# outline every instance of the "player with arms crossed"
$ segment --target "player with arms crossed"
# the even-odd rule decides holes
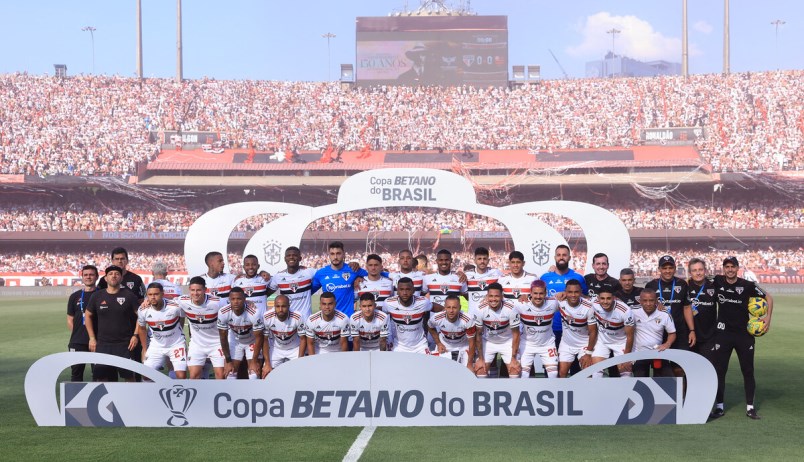
[[[425,333],[426,317],[430,311],[440,311],[440,306],[436,310],[428,298],[414,295],[414,285],[412,279],[404,277],[397,282],[397,294],[385,300],[383,304],[383,311],[389,315],[389,330],[392,331],[391,335],[395,340],[393,351],[427,354],[431,354]]]
[[[331,292],[323,292],[320,297],[320,311],[311,315],[305,322],[303,328],[304,334],[307,338],[306,342],[308,355],[321,354],[348,351],[349,319],[345,314],[336,309],[336,295]]]
[[[273,276],[269,282],[269,291],[273,293],[277,291],[288,298],[290,305],[290,310],[300,316],[302,320],[306,320],[312,313],[312,281],[317,270],[310,268],[303,268],[300,266],[301,258],[301,253],[299,248],[295,247],[288,247],[285,252],[284,260],[287,266],[287,268]]]
[[[559,310],[561,315],[563,336],[558,350],[559,356],[559,377],[566,378],[573,362],[577,359],[582,369],[591,365],[593,351],[597,341],[598,330],[592,302],[581,298],[581,283],[573,279],[566,282],[565,291],[566,299],[559,302]]]
[[[263,357],[267,358],[263,367],[262,374],[264,379],[272,370],[284,363],[298,358],[304,355],[306,344],[304,336],[300,334],[303,325],[303,321],[299,313],[291,311],[289,298],[284,295],[279,295],[275,298],[273,309],[266,312],[263,318],[264,330]]]
[[[616,357],[630,353],[633,347],[634,339],[634,319],[630,308],[613,296],[613,290],[611,286],[603,285],[597,289],[597,302],[593,303],[594,313],[597,323],[598,336],[592,356],[592,365],[608,359],[612,355]],[[617,365],[618,373],[624,377],[632,377],[632,365],[629,361]],[[603,377],[603,371],[595,372],[595,377]]]
[[[144,365],[159,370],[164,366],[166,357],[171,363],[177,379],[185,379],[187,370],[186,343],[183,330],[184,322],[184,313],[175,301],[171,301],[165,298],[163,286],[159,283],[153,282],[146,288],[146,299],[138,312],[138,334],[140,342],[143,346],[142,357]],[[148,342],[148,331],[149,327],[152,333],[150,342]]]
[[[461,305],[459,297],[455,295],[448,295],[444,303],[444,310],[431,316],[428,322],[428,330],[435,341],[438,354],[452,359],[466,366],[474,372],[474,355],[476,347],[476,328],[474,319],[461,311]]]
[[[553,319],[558,311],[558,302],[552,298],[548,299],[546,295],[547,291],[545,282],[541,280],[536,280],[531,283],[530,301],[514,303],[514,308],[519,315],[521,324],[521,337],[518,355],[522,370],[520,374],[522,378],[528,378],[531,370],[534,366],[536,356],[540,357],[541,363],[544,367],[548,378],[558,378],[558,356],[553,329]]]
[[[654,291],[645,291],[640,297],[640,307],[632,310],[635,323],[634,351],[642,351],[649,350],[664,351],[671,347],[676,337],[674,324],[672,318],[667,312],[658,310],[657,295]],[[659,359],[649,360],[637,360],[633,366],[633,374],[637,377],[648,377],[652,365],[654,370],[654,376],[673,377],[673,371],[666,362]],[[665,333],[668,339],[662,343]]]
[[[220,309],[217,321],[221,346],[223,351],[225,361],[224,376],[230,379],[236,379],[241,362],[245,359],[248,363],[248,378],[253,381],[259,378],[261,368],[258,363],[258,355],[263,347],[263,320],[256,305],[246,300],[245,292],[242,287],[232,287],[229,293],[229,303]]]
[[[486,299],[481,305],[476,318],[475,324],[478,330],[477,339],[480,345],[480,352],[485,364],[486,372],[490,369],[496,355],[500,354],[510,374],[509,378],[520,379],[521,368],[516,357],[519,349],[520,337],[520,317],[514,309],[513,301],[503,299],[503,286],[498,283],[493,283],[487,287]],[[487,373],[481,371],[477,377],[488,377]]]
[[[718,385],[716,397],[716,406],[710,417],[717,418],[724,415],[725,382],[732,351],[736,351],[743,377],[747,408],[746,415],[753,420],[761,419],[754,407],[756,385],[754,371],[755,338],[746,331],[749,319],[748,304],[750,298],[757,297],[766,299],[768,305],[766,314],[762,319],[764,323],[762,334],[766,333],[770,326],[773,307],[773,297],[754,283],[738,277],[739,265],[737,258],[730,256],[723,260],[723,275],[715,276],[714,283],[718,301],[718,318],[715,356],[717,365]]]
[[[217,321],[220,308],[223,304],[220,298],[206,294],[206,282],[202,276],[196,276],[190,279],[189,288],[189,296],[184,295],[176,299],[179,306],[183,311],[189,322],[191,336],[188,351],[188,367],[191,379],[201,379],[205,362],[208,358],[212,364],[216,379],[223,379],[225,362],[219,334],[217,330]]]
[[[358,309],[350,318],[349,330],[354,344],[353,351],[387,351],[388,325],[388,316],[377,308],[377,303],[373,294],[369,292],[361,294],[358,301]]]

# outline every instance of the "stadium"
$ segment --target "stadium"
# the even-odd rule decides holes
[[[343,183],[358,173],[382,169],[431,169],[455,174],[473,186],[479,204],[497,208],[544,201],[571,201],[594,205],[613,213],[627,229],[631,244],[630,265],[640,286],[659,276],[659,257],[672,254],[684,279],[691,259],[702,258],[711,276],[722,274],[722,262],[733,255],[740,261],[740,277],[755,281],[775,295],[777,318],[768,336],[756,342],[757,402],[764,418],[761,431],[739,409],[703,426],[664,426],[658,442],[655,427],[582,427],[591,444],[567,447],[565,427],[477,427],[513,436],[511,443],[466,436],[467,427],[378,428],[356,455],[361,459],[478,459],[492,452],[509,458],[638,459],[661,453],[731,459],[792,459],[798,448],[784,436],[799,424],[801,376],[792,372],[802,355],[786,347],[804,331],[799,315],[804,284],[804,71],[800,69],[647,76],[619,75],[609,78],[541,78],[509,63],[509,22],[504,10],[475,13],[467,2],[422,1],[420,7],[382,17],[356,16],[354,64],[343,65],[337,81],[187,79],[181,76],[181,63],[175,79],[90,75],[49,76],[21,72],[0,74],[0,293],[8,323],[2,342],[7,372],[1,383],[5,418],[0,430],[14,448],[3,449],[10,461],[57,456],[67,460],[89,458],[74,442],[87,439],[93,457],[158,456],[176,451],[175,435],[150,429],[37,428],[24,402],[21,384],[28,367],[40,357],[65,350],[68,339],[62,316],[68,295],[81,288],[81,267],[111,265],[110,250],[123,245],[130,254],[129,269],[151,283],[154,263],[166,263],[169,281],[185,287],[194,275],[184,245],[194,223],[206,213],[229,204],[271,202],[323,208],[339,201]],[[430,206],[423,197],[406,197],[406,207],[370,207],[311,219],[299,239],[303,267],[327,267],[330,242],[343,241],[347,260],[364,264],[369,254],[381,255],[386,272],[400,271],[396,255],[404,249],[427,256],[426,274],[437,271],[436,251],[450,249],[455,271],[472,264],[476,247],[490,249],[490,267],[507,272],[509,253],[517,249],[508,226],[490,215]],[[241,444],[282,460],[329,460],[351,455],[362,428],[335,427],[322,429],[238,429]],[[538,212],[529,215],[555,230],[571,249],[571,268],[583,275],[593,271],[586,230],[564,214]],[[256,213],[233,227],[224,252],[227,273],[242,274],[244,251],[260,230],[287,213]],[[206,429],[184,429],[175,433],[204,444],[182,449],[179,458],[215,458],[218,445],[231,445],[231,435]],[[727,382],[727,407],[742,402],[742,378],[733,359]],[[645,442],[626,454],[618,448],[644,438]],[[263,268],[271,264],[268,250],[257,256]],[[30,337],[41,339],[22,349],[19,343]]]

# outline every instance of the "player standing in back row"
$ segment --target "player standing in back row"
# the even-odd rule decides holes
[[[290,310],[300,316],[302,320],[306,320],[312,313],[312,282],[317,270],[310,268],[303,268],[300,266],[301,258],[301,253],[299,248],[295,247],[287,247],[284,258],[287,268],[273,276],[269,282],[269,289],[272,293],[277,291],[288,298],[290,305]]]
[[[430,302],[439,307],[439,312],[443,307],[443,303],[448,295],[454,295],[459,296],[467,293],[467,286],[465,282],[460,281],[460,276],[452,271],[453,258],[451,252],[445,249],[438,250],[436,261],[437,265],[437,272],[427,275],[424,280],[423,291],[428,293]]]
[[[509,254],[508,264],[509,266],[509,274],[499,278],[498,283],[502,286],[504,298],[508,301],[516,302],[517,301],[526,302],[530,294],[531,283],[538,278],[533,274],[529,273],[524,270],[524,254],[519,251],[514,251]]]
[[[474,252],[474,263],[475,269],[465,272],[466,277],[468,305],[468,312],[470,317],[476,316],[478,310],[486,295],[488,286],[498,281],[503,275],[499,269],[493,268],[489,268],[489,250],[484,247],[477,247]]]
[[[756,385],[754,371],[755,338],[747,332],[748,314],[748,300],[753,297],[765,298],[768,305],[767,313],[764,318],[764,332],[769,331],[773,308],[773,298],[754,283],[738,277],[739,265],[737,258],[730,256],[723,261],[723,275],[715,276],[714,283],[718,301],[718,330],[715,341],[718,381],[718,388],[716,398],[716,406],[711,416],[716,418],[724,415],[725,380],[732,352],[736,350],[743,376],[747,408],[746,415],[753,420],[761,419],[754,407]]]

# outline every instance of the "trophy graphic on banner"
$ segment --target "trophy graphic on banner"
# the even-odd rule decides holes
[[[184,413],[190,408],[197,394],[197,390],[192,388],[185,388],[180,385],[176,385],[171,388],[166,388],[160,389],[159,394],[164,404],[170,411],[172,415],[166,423],[170,426],[187,426],[188,422]]]

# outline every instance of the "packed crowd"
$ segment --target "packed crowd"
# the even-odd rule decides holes
[[[8,201],[0,205],[0,232],[21,231],[141,231],[164,232],[187,231],[194,221],[206,211],[201,207],[179,208],[168,211],[155,209],[142,203],[128,203],[124,207],[106,208],[102,205],[83,202],[64,204],[36,201],[21,204]],[[746,199],[737,201],[720,201],[716,204],[705,202],[695,202],[679,207],[656,201],[613,201],[602,205],[619,217],[628,229],[745,229],[804,228],[804,207],[792,200],[752,201]],[[331,215],[314,221],[307,227],[308,231],[346,232],[439,232],[448,233],[462,231],[507,231],[505,225],[491,217],[453,210],[428,208],[366,209]],[[235,232],[255,232],[283,214],[259,214],[238,223]],[[574,221],[554,214],[538,213],[533,215],[559,231],[581,230]]]
[[[15,74],[0,75],[0,173],[47,175],[126,175],[134,173],[137,162],[152,160],[159,150],[158,140],[149,143],[149,132],[182,131],[211,131],[220,134],[230,147],[264,149],[320,149],[331,145],[351,150],[372,149],[522,149],[547,150],[629,146],[639,143],[641,128],[702,126],[707,134],[696,145],[716,171],[761,171],[804,168],[804,70],[681,77],[556,80],[520,88],[420,87],[393,87],[345,89],[336,83],[194,80],[178,83],[168,79],[137,79],[99,76],[62,79]]]
[[[804,247],[794,248],[757,248],[742,251],[701,249],[672,249],[668,252],[675,256],[681,276],[686,276],[684,268],[689,260],[695,257],[704,258],[710,271],[717,271],[725,257],[733,255],[737,256],[742,266],[755,272],[783,275],[797,275],[804,267]],[[0,264],[0,273],[39,273],[74,272],[85,264],[93,264],[101,268],[106,267],[110,262],[108,253],[53,252],[32,250],[5,253]],[[170,252],[152,253],[130,252],[130,267],[141,274],[149,274],[151,266],[158,261],[166,263],[172,272],[182,273],[186,272],[184,254]],[[668,253],[666,249],[651,250],[634,250],[631,257],[632,267],[639,277],[656,277],[658,273],[657,263],[660,256]],[[390,271],[398,270],[396,252],[371,250],[362,252],[346,252],[347,261],[365,262],[366,255],[378,252]],[[330,264],[326,252],[303,252],[303,266],[319,268]],[[454,269],[459,270],[473,263],[473,252],[468,249],[453,252]],[[507,270],[507,252],[499,249],[491,252],[490,266]],[[571,267],[583,274],[587,256],[585,251],[572,251]],[[242,255],[238,253],[228,253],[229,269],[234,273],[242,273]],[[420,252],[429,256],[430,265],[428,272],[435,271],[435,253],[431,248]]]

